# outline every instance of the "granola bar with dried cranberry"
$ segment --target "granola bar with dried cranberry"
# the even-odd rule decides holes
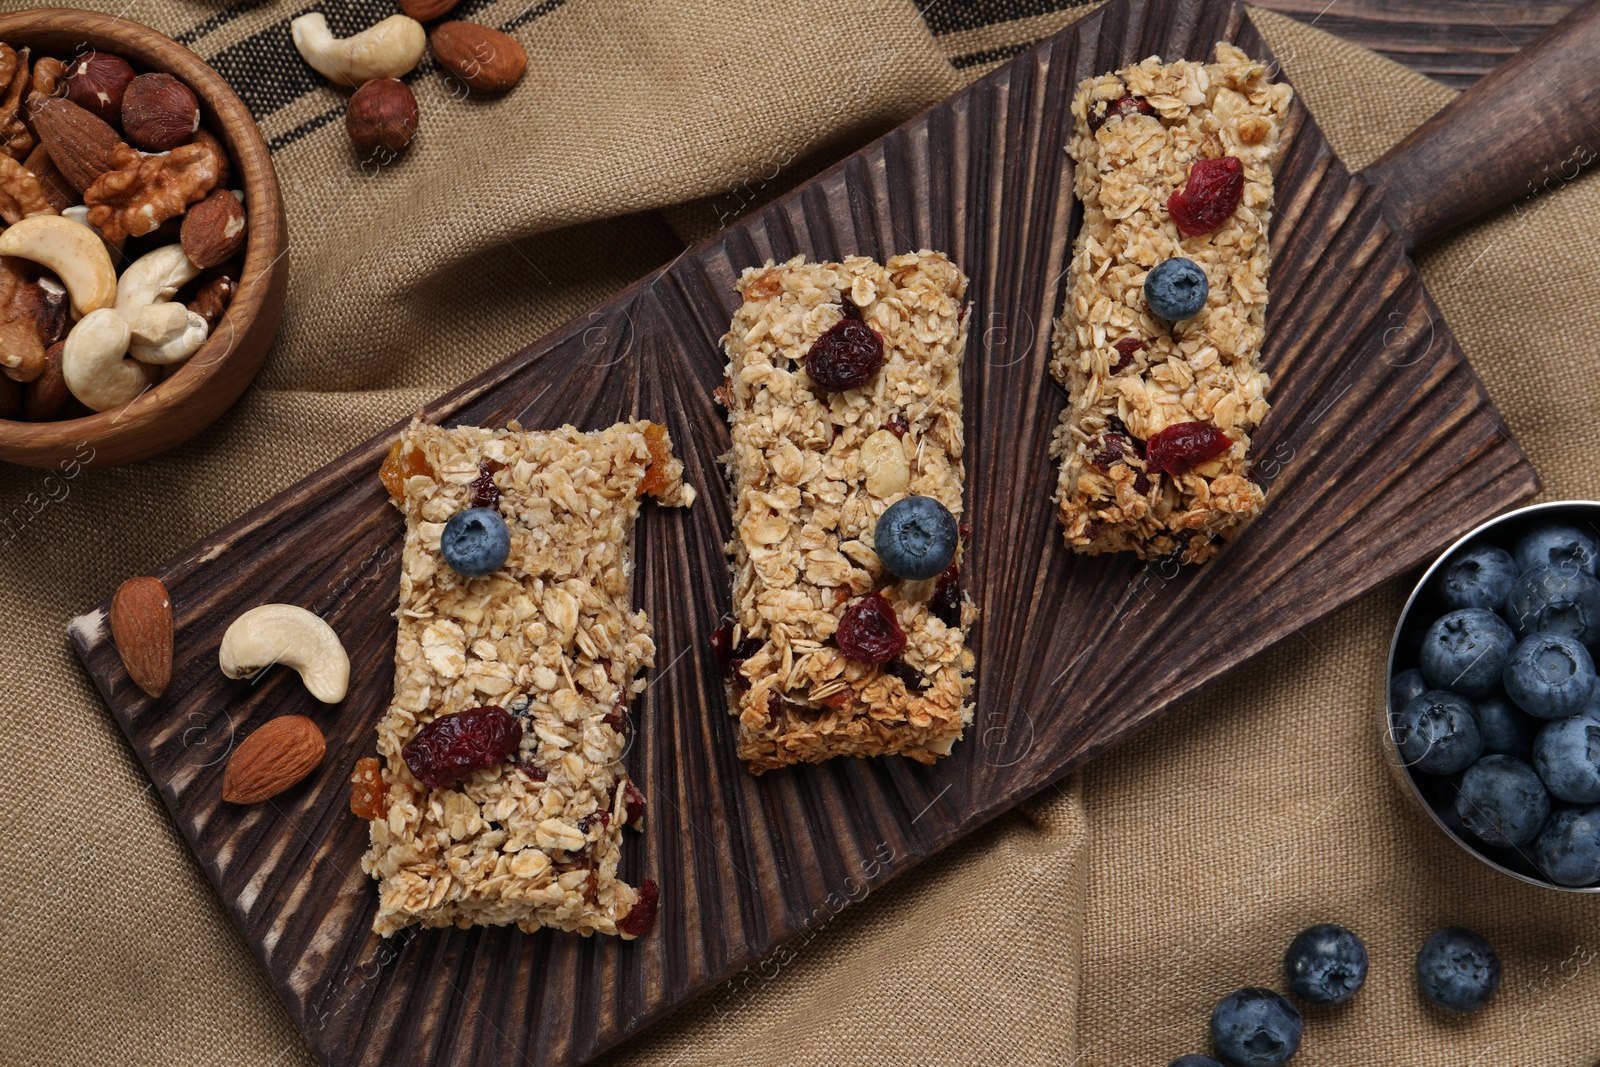
[[[962,509],[963,441],[961,363],[966,340],[965,275],[942,253],[923,251],[891,258],[885,265],[857,256],[840,263],[807,263],[803,257],[744,271],[737,285],[743,301],[723,342],[730,364],[719,398],[728,406],[732,446],[725,459],[732,483],[734,530],[727,547],[733,567],[732,619],[712,642],[729,667],[729,709],[738,721],[738,753],[753,773],[838,756],[901,754],[928,764],[947,754],[970,718],[973,656],[964,639],[976,611],[960,587],[961,546],[942,577],[901,581],[883,567],[874,549],[875,524],[886,508],[913,493],[935,499],[958,518]]]
[[[1264,492],[1249,476],[1251,435],[1267,412],[1268,377],[1260,367],[1270,254],[1268,234],[1279,137],[1292,95],[1289,85],[1270,82],[1268,68],[1227,43],[1217,43],[1215,63],[1146,61],[1082,82],[1071,105],[1075,126],[1068,150],[1076,163],[1074,183],[1085,210],[1074,247],[1065,306],[1053,338],[1051,372],[1070,397],[1052,446],[1061,463],[1056,497],[1066,542],[1081,553],[1133,551],[1143,558],[1177,557],[1201,563],[1260,509]],[[1158,264],[1185,259],[1203,270],[1208,291],[1199,310],[1172,322],[1158,314],[1144,284]]]
[[[641,420],[594,432],[434,427],[413,422],[393,447],[380,475],[405,518],[393,700],[378,726],[378,757],[357,768],[351,808],[370,819],[370,846],[361,866],[380,883],[374,931],[386,936],[404,927],[514,923],[527,932],[545,925],[571,931],[638,936],[653,924],[658,897],[654,882],[631,886],[617,876],[623,830],[644,818],[644,793],[626,776],[627,703],[645,684],[634,675],[654,660],[649,619],[630,605],[630,540],[643,494],[664,504],[687,506],[695,498],[663,428]],[[493,573],[471,578],[452,569],[440,546],[449,519],[470,508],[493,508],[509,531],[509,552]]]

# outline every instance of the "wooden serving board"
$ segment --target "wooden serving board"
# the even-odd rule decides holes
[[[1064,400],[1046,375],[1050,323],[1060,303],[1075,214],[1065,140],[1071,91],[1080,78],[1147,56],[1207,58],[1219,38],[1262,56],[1266,48],[1235,2],[1113,3],[623,292],[598,313],[553,334],[428,407],[427,418],[453,424],[597,427],[640,415],[668,425],[701,498],[689,512],[645,509],[637,542],[636,600],[653,618],[659,650],[627,762],[651,801],[646,832],[625,846],[625,875],[658,879],[664,902],[657,931],[635,942],[500,929],[409,931],[386,942],[369,933],[376,890],[358,866],[368,832],[347,810],[349,769],[374,748],[374,726],[390,695],[401,521],[375,477],[392,431],[376,437],[154,571],[170,589],[178,623],[174,684],[159,701],[131,684],[110,641],[103,603],[70,626],[79,653],[200,862],[320,1060],[327,1064],[579,1063],[777,948],[820,910],[886,881],[994,817],[1252,657],[1433,553],[1476,522],[1534,493],[1537,483],[1383,218],[1375,190],[1342,167],[1303,108],[1295,103],[1280,171],[1267,351],[1273,409],[1255,444],[1270,493],[1263,517],[1205,568],[1181,570],[1066,552],[1053,515],[1049,437]],[[728,507],[716,458],[727,446],[726,422],[710,395],[725,373],[718,342],[738,302],[732,283],[744,266],[793,257],[886,256],[922,246],[948,251],[971,278],[974,322],[965,368],[971,588],[979,603],[977,718],[953,756],[932,768],[899,759],[847,760],[751,777],[734,758],[734,734],[706,638],[728,606]],[[336,711],[316,707],[292,672],[277,671],[255,685],[225,679],[215,665],[222,631],[244,607],[267,601],[297,602],[322,614],[342,636],[352,660],[351,696]],[[219,802],[220,777],[231,746],[273,716],[309,713],[328,733],[322,770],[275,801],[244,809]]]

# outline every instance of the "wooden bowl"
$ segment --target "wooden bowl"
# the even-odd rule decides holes
[[[213,423],[243,392],[255,377],[274,339],[286,296],[288,275],[287,234],[280,191],[266,143],[247,108],[222,77],[194,53],[159,32],[122,18],[84,10],[35,9],[0,15],[0,42],[68,60],[88,48],[124,56],[139,72],[169,72],[191,87],[200,102],[203,124],[225,145],[231,165],[230,187],[244,190],[249,228],[242,274],[230,307],[205,345],[173,374],[125,406],[81,418],[52,422],[0,421],[0,460],[36,467],[52,467],[72,461],[91,467],[119,465],[147,458],[183,442]]]

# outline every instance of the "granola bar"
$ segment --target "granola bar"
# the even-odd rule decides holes
[[[724,458],[732,481],[734,534],[727,546],[733,569],[733,622],[723,636],[730,655],[729,709],[738,719],[738,754],[754,772],[842,755],[865,756],[898,753],[929,764],[949,752],[970,718],[972,654],[963,637],[976,612],[959,587],[960,545],[952,567],[940,578],[904,582],[885,571],[872,547],[877,519],[889,505],[912,493],[934,498],[959,517],[962,508],[963,436],[960,366],[966,339],[965,277],[943,253],[923,251],[894,257],[885,266],[859,256],[837,263],[808,263],[802,258],[745,270],[737,285],[744,301],[724,339],[729,381],[718,393],[729,410],[732,447]],[[846,317],[858,318],[881,335],[884,361],[866,384],[826,392],[805,371],[812,344]],[[899,657],[879,665],[847,658],[834,635],[847,608],[872,595],[882,595],[907,639]]]
[[[1084,209],[1070,270],[1070,288],[1053,338],[1051,371],[1070,396],[1052,447],[1061,462],[1056,498],[1067,544],[1084,553],[1131,551],[1146,559],[1179,554],[1183,562],[1202,562],[1261,508],[1264,491],[1250,479],[1250,436],[1267,412],[1268,377],[1259,367],[1270,255],[1268,233],[1279,136],[1292,94],[1289,85],[1269,83],[1267,67],[1226,42],[1216,44],[1216,63],[1146,61],[1082,82],[1073,100],[1075,189]],[[1194,165],[1208,159],[1234,169],[1230,155],[1242,164],[1242,190],[1235,210],[1210,231],[1190,236],[1175,221],[1168,205],[1174,193],[1199,198]],[[1210,287],[1206,305],[1192,317],[1172,324],[1151,313],[1142,290],[1148,272],[1173,256],[1187,258],[1202,267]],[[1213,447],[1167,449],[1184,435]],[[1150,439],[1169,431],[1152,452]]]
[[[386,936],[414,922],[426,926],[504,924],[634,936],[654,918],[654,885],[630,886],[617,877],[622,830],[643,818],[643,794],[625,777],[626,703],[645,686],[634,674],[654,661],[649,619],[630,608],[630,539],[642,492],[666,504],[688,506],[694,497],[663,428],[644,422],[622,423],[601,431],[441,428],[413,422],[396,444],[381,474],[405,520],[393,698],[378,727],[378,799],[362,868],[380,882],[375,931]],[[440,717],[486,706],[504,709],[521,725],[520,740],[506,758],[443,789],[424,785],[402,751],[423,727]],[[440,535],[451,516],[472,506],[494,506],[510,530],[511,549],[502,567],[487,576],[467,579],[441,558]]]

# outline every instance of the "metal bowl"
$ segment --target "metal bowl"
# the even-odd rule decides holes
[[[1482,862],[1505,875],[1543,888],[1574,893],[1600,893],[1600,885],[1585,887],[1562,886],[1547,880],[1526,855],[1528,848],[1500,848],[1476,844],[1462,835],[1454,824],[1453,806],[1440,815],[1440,802],[1452,796],[1450,779],[1415,774],[1409,769],[1395,744],[1392,727],[1395,712],[1388,686],[1397,671],[1416,666],[1422,639],[1431,622],[1447,611],[1433,587],[1438,572],[1467,546],[1488,543],[1510,550],[1517,540],[1534,526],[1551,521],[1568,521],[1600,531],[1600,501],[1555,501],[1516,509],[1484,523],[1462,536],[1429,567],[1411,593],[1400,616],[1391,642],[1385,688],[1384,749],[1389,765],[1422,809],[1454,842]]]

